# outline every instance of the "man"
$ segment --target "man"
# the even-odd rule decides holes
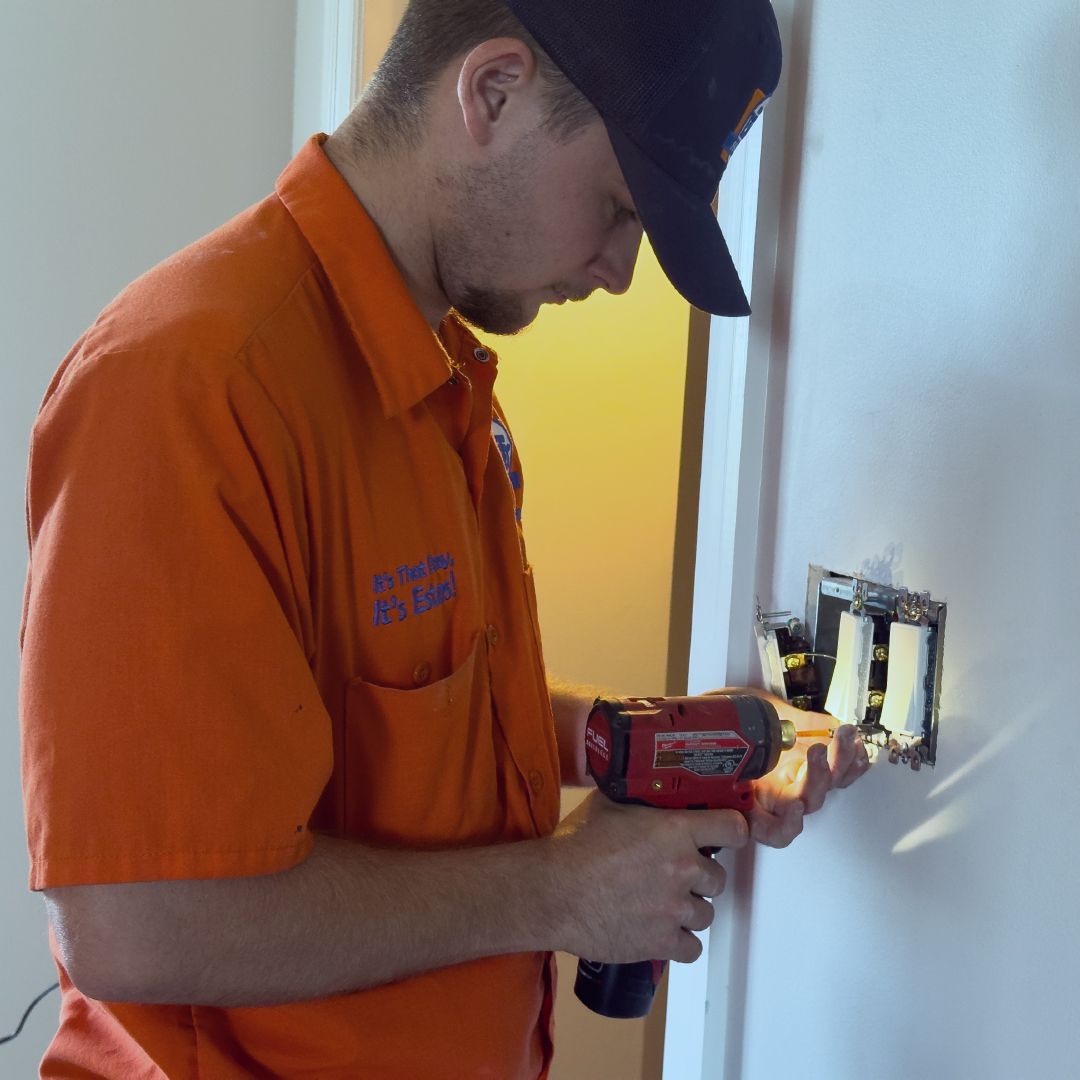
[[[699,848],[746,844],[748,825],[736,812],[660,813],[592,798],[559,824],[559,783],[584,784],[583,727],[592,692],[546,686],[531,576],[520,527],[523,482],[509,426],[492,394],[497,360],[464,323],[501,335],[527,326],[542,305],[629,287],[643,225],[670,275],[689,300],[718,313],[746,313],[746,303],[709,206],[721,169],[779,77],[779,44],[768,0],[658,5],[637,0],[414,0],[369,94],[334,136],[313,138],[279,178],[275,194],[135,282],[102,313],[57,371],[35,426],[28,493],[31,557],[22,635],[24,768],[32,888],[45,891],[64,1000],[61,1027],[41,1066],[44,1077],[539,1077],[549,1070],[554,949],[609,962],[696,959],[725,875]],[[754,837],[781,847],[801,830],[802,816],[865,769],[865,754],[849,732],[790,761],[760,788]]]

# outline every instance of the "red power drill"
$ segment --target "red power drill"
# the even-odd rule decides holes
[[[753,806],[753,782],[776,767],[782,750],[795,746],[796,730],[790,721],[782,720],[770,702],[746,694],[672,698],[596,699],[586,725],[587,768],[601,792],[617,802],[673,809],[735,809],[747,814]],[[603,1016],[633,1019],[647,1015],[665,966],[663,960],[609,965],[581,959],[574,990],[581,1002]],[[716,849],[704,849],[703,854],[712,855]]]

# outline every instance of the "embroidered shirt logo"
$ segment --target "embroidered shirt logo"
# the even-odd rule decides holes
[[[513,450],[513,444],[509,431],[497,417],[492,418],[492,433],[494,441],[501,455],[507,474],[513,478],[512,458]]]
[[[508,476],[515,493],[519,493],[522,485],[521,473],[513,467],[513,443],[508,429],[497,416],[493,416],[492,423],[492,434],[493,440],[500,454]],[[520,494],[517,494],[518,505],[515,509],[516,521],[521,522]]]
[[[374,574],[372,578],[373,606],[373,626],[384,626],[426,614],[457,598],[457,586],[454,568],[454,555],[450,552],[429,554],[414,561],[406,561],[397,566]]]
[[[515,491],[521,487],[521,473],[513,467],[513,443],[508,429],[497,417],[493,417],[492,424],[492,433],[495,444],[499,451],[508,476]]]

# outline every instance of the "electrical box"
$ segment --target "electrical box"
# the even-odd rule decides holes
[[[765,613],[758,606],[755,630],[765,687],[800,709],[829,713],[841,723],[857,725],[869,750],[885,752],[891,762],[908,764],[916,770],[936,762],[939,705],[946,610],[946,604],[933,600],[929,593],[897,588],[810,566],[805,618],[801,620],[789,611]]]

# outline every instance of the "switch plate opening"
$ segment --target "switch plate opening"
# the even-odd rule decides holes
[[[830,712],[839,722],[856,724],[867,747],[887,754],[891,762],[908,764],[915,770],[936,764],[940,691],[947,605],[931,598],[930,594],[885,585],[810,565],[804,620],[787,611],[763,613],[759,604],[754,625],[764,684],[771,692],[805,711]]]

